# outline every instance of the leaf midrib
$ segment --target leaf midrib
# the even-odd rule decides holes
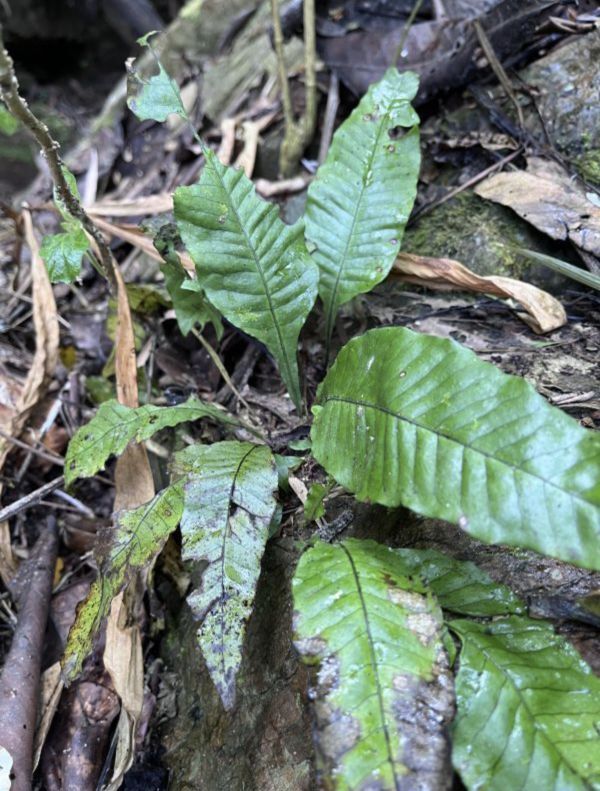
[[[580,501],[587,506],[594,507],[594,503],[587,499],[581,494],[564,489],[551,480],[525,469],[517,464],[512,464],[468,443],[463,443],[448,434],[424,425],[415,420],[380,405],[348,397],[334,396],[326,396],[322,403],[323,407],[329,401],[352,404],[360,407],[373,409],[389,415],[402,422],[403,421],[455,444],[460,447],[468,449],[482,456],[506,467],[513,472],[518,471],[556,489],[569,497]]]
[[[393,754],[383,699],[383,689],[379,674],[379,669],[375,653],[373,637],[372,637],[368,613],[365,602],[358,572],[351,554],[343,542],[340,546],[347,558],[352,572],[361,606],[365,627],[370,656],[370,663],[372,667],[374,676],[381,721],[387,749],[387,758],[391,768],[396,791],[400,791],[400,785]]]
[[[229,536],[232,503],[235,489],[240,472],[250,455],[261,446],[254,445],[247,451],[239,461],[233,474],[229,494],[226,521],[223,533],[221,549],[220,579],[221,594],[218,601],[220,613],[219,623],[220,631],[220,642],[223,647],[225,643],[225,563],[226,547]],[[222,679],[226,679],[225,670],[225,651],[220,651]]]
[[[326,338],[330,339],[332,332],[336,309],[336,298],[342,273],[347,262],[347,256],[350,245],[358,219],[359,212],[362,206],[362,201],[366,188],[366,177],[364,174],[361,180],[361,185],[353,216],[349,234],[348,234],[340,264],[338,268],[335,282],[328,311],[326,326]],[[367,174],[372,165],[384,125],[384,120],[389,118],[389,109],[382,118],[377,135],[369,155],[367,166],[363,173]]]
[[[287,381],[290,387],[296,389],[290,361],[288,357],[279,325],[277,321],[276,314],[272,301],[265,276],[260,265],[260,261],[254,247],[241,219],[238,211],[232,200],[232,196],[229,192],[219,170],[211,156],[208,160],[217,176],[220,184],[227,197],[228,202],[237,221],[239,229],[245,239],[254,261],[257,272],[258,272],[276,333],[282,357],[287,373]],[[292,394],[294,401],[299,401],[299,391],[298,398],[293,397],[297,394]],[[238,184],[241,179],[238,179]]]

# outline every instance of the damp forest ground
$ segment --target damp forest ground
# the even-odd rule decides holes
[[[333,352],[368,328],[395,325],[458,341],[505,372],[527,378],[544,397],[591,430],[600,430],[600,293],[517,255],[516,248],[535,249],[598,275],[598,257],[567,238],[554,238],[507,206],[476,194],[479,175],[493,167],[525,169],[532,157],[560,164],[583,191],[598,196],[600,43],[587,6],[554,24],[548,21],[513,53],[500,42],[513,84],[523,91],[525,130],[494,72],[483,67],[443,89],[425,73],[428,92],[420,106],[423,157],[418,197],[401,249],[416,255],[457,260],[481,276],[500,275],[534,283],[555,296],[566,309],[567,323],[549,333],[537,335],[525,321],[519,303],[451,286],[434,291],[422,283],[390,278],[344,307],[336,324]],[[154,568],[140,617],[144,638],[145,689],[134,760],[122,784],[123,789],[260,789],[295,791],[316,788],[311,712],[305,696],[309,675],[292,648],[290,579],[299,554],[299,541],[315,532],[293,490],[284,496],[282,530],[268,545],[239,680],[240,701],[232,718],[224,713],[195,645],[193,623],[184,598],[190,581],[179,557],[179,538],[171,537]],[[139,54],[132,35],[117,35],[109,2],[83,20],[71,4],[56,2],[56,19],[24,17],[6,37],[26,97],[60,142],[90,203],[103,195],[135,201],[196,180],[200,168],[199,148],[181,124],[140,122],[125,111],[121,87],[126,57]],[[221,2],[187,3],[189,18],[203,5],[204,24],[184,20],[164,61],[180,82],[204,137],[214,148],[230,145],[230,162],[252,160],[252,176],[266,190],[278,181],[277,163],[283,128],[268,34],[268,3]],[[87,264],[78,283],[53,287],[61,324],[59,363],[43,398],[31,411],[2,467],[2,506],[8,506],[56,477],[70,437],[115,390],[113,350],[116,308],[99,276]],[[579,602],[599,587],[598,575],[535,555],[482,545],[452,526],[399,511],[356,504],[340,491],[327,502],[327,521],[340,524],[340,535],[374,538],[394,546],[442,549],[453,556],[476,561],[497,581],[507,583],[526,601],[531,615],[549,618],[599,673],[598,616],[582,615]],[[113,239],[112,246],[127,284],[134,315],[141,401],[168,404],[195,392],[240,414],[244,409],[194,335],[181,336],[156,261],[125,239]],[[9,372],[0,388],[0,407],[9,403],[8,384],[24,379],[33,361],[36,339],[28,286],[29,259],[22,249],[19,207],[26,200],[42,230],[52,230],[56,221],[45,205],[51,193],[39,154],[22,129],[11,135],[0,127],[0,326],[0,375]],[[92,552],[96,532],[110,523],[114,493],[111,468],[60,497],[55,491],[10,518],[8,535],[15,560],[25,561],[49,513],[59,522],[60,546],[42,671],[58,661],[76,606],[95,576]],[[119,704],[100,669],[83,690],[64,690],[56,703],[45,697],[42,712],[53,705],[53,721],[45,731],[34,786],[40,789],[81,788],[97,788],[108,779],[114,755]],[[388,29],[364,20],[351,2],[340,18],[323,2],[320,35],[338,25],[320,53],[318,126],[290,189],[271,190],[287,223],[299,217],[322,143],[356,106],[351,56],[343,58],[343,39],[364,25],[378,43]],[[296,413],[264,348],[228,324],[220,341],[210,329],[205,333],[265,434],[285,444],[306,439],[309,426]],[[310,403],[326,367],[322,317],[317,310],[302,333],[300,357]],[[187,436],[209,440],[214,429],[189,427],[158,435],[148,448],[155,481],[166,481],[169,454]],[[302,50],[298,25],[292,24],[286,49],[295,107],[302,109]],[[8,586],[0,584],[0,664],[8,651],[18,611]],[[307,484],[326,478],[314,461],[304,462],[294,474]],[[182,4],[174,1],[153,4],[166,24],[178,19]],[[362,52],[368,64],[377,47]],[[543,92],[551,74],[551,96]]]

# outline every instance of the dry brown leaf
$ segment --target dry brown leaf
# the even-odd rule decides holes
[[[400,252],[392,268],[391,275],[399,276],[405,281],[432,288],[447,289],[452,288],[514,299],[524,307],[527,313],[522,319],[538,333],[547,333],[566,324],[566,314],[562,305],[551,295],[535,286],[510,278],[498,276],[483,277],[476,274],[459,262],[451,259],[424,257]]]
[[[2,387],[0,391],[0,429],[8,436],[16,437],[21,431],[32,409],[42,397],[52,379],[58,359],[59,335],[58,316],[52,288],[45,265],[39,254],[39,247],[34,232],[30,213],[25,209],[23,216],[25,237],[31,254],[33,315],[36,343],[36,347],[31,366],[25,381],[21,383],[7,376],[3,378]],[[15,573],[17,565],[12,552],[8,523],[0,523],[0,576],[6,584]],[[12,445],[0,436],[0,471]]]
[[[554,239],[569,240],[582,249],[596,256],[600,256],[600,208],[587,198],[586,193],[557,164],[538,159],[530,159],[527,171],[504,172],[490,177],[475,187],[475,193],[482,198],[494,201],[510,208],[537,229]]]
[[[42,749],[44,744],[61,696],[64,685],[60,662],[58,661],[49,667],[43,672],[41,680],[41,692],[40,715],[35,735],[34,744],[34,758],[33,762],[34,772],[38,765]]]
[[[242,150],[235,161],[235,167],[243,169],[247,177],[251,179],[254,169],[258,145],[260,125],[252,121],[244,121],[242,127],[243,131],[244,145]]]
[[[113,774],[107,789],[117,789],[120,785],[124,775],[133,762],[136,727],[140,717],[143,703],[143,661],[140,629],[133,614],[140,605],[143,594],[143,582],[135,577],[128,589],[113,601],[107,624],[104,662],[122,704],[117,729],[117,742]],[[120,403],[133,407],[138,406],[137,370],[132,319],[125,284],[119,271],[115,265],[118,289],[117,298],[117,323],[115,361],[117,396]],[[151,499],[154,495],[153,477],[144,445],[129,445],[118,460],[115,471],[115,511],[134,508]]]
[[[221,142],[217,152],[217,157],[222,164],[226,166],[230,165],[233,156],[235,144],[236,122],[235,118],[226,118],[220,123],[221,136]]]
[[[92,205],[87,210],[88,214],[92,215],[94,218],[106,216],[113,217],[132,217],[158,214],[172,211],[173,207],[173,201],[171,193],[160,193],[160,194],[145,196],[131,200],[103,200]]]
[[[116,237],[131,244],[141,250],[150,257],[155,260],[161,262],[162,258],[155,248],[152,242],[137,226],[113,223],[97,218],[95,221],[97,226],[111,236]],[[195,266],[189,254],[185,253],[179,253],[180,259],[183,266],[190,272],[195,272]]]
[[[299,192],[306,188],[310,181],[310,177],[306,176],[298,176],[289,179],[285,179],[277,181],[272,181],[265,179],[257,179],[255,185],[257,193],[263,197],[267,198],[276,196],[280,194]]]
[[[113,600],[107,624],[106,643],[103,659],[106,668],[121,699],[122,706],[117,725],[115,760],[111,781],[106,787],[106,791],[116,791],[120,786],[124,776],[132,763],[135,750],[137,727],[142,713],[143,695],[144,663],[140,628],[131,616],[132,611],[136,610],[143,598],[143,586],[131,585],[127,590],[121,593]]]

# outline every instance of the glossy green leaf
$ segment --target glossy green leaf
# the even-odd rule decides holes
[[[80,275],[83,255],[88,249],[89,245],[87,237],[83,229],[75,223],[71,229],[64,232],[44,237],[40,249],[40,256],[45,262],[50,280],[54,283],[59,282],[71,283]]]
[[[217,405],[204,402],[193,396],[183,403],[168,407],[146,405],[136,408],[127,407],[114,400],[104,402],[90,422],[79,429],[70,441],[65,461],[65,481],[68,487],[77,478],[91,477],[103,468],[110,457],[120,455],[131,441],[142,442],[162,429],[207,417],[232,426],[240,426],[238,421]]]
[[[512,617],[485,624],[462,620],[450,622],[450,627],[460,638],[462,643],[456,685],[458,711],[453,734],[453,762],[467,788],[491,791],[519,791],[523,789],[539,789],[545,791],[580,791],[600,787],[600,681],[572,647],[547,624],[525,618]]]
[[[399,549],[396,550],[413,572],[419,575],[435,595],[441,607],[459,614],[478,616],[491,616],[526,613],[526,606],[507,586],[492,580],[489,575],[472,562],[459,560],[435,550]]]
[[[62,662],[64,674],[69,681],[74,679],[80,672],[84,661],[91,651],[94,639],[109,611],[113,598],[123,589],[134,573],[147,566],[163,547],[169,535],[177,526],[181,517],[183,502],[182,484],[174,484],[161,492],[148,502],[135,509],[116,512],[116,524],[103,529],[99,535],[95,549],[98,573],[87,597],[78,607],[75,621],[70,630]]]
[[[318,271],[307,252],[303,241],[301,225],[287,226],[280,220],[276,206],[256,196],[254,186],[241,170],[224,167],[213,152],[207,151],[205,166],[198,184],[177,189],[174,195],[175,215],[182,238],[196,265],[198,280],[213,305],[232,323],[265,344],[276,360],[283,379],[298,409],[301,404],[297,359],[297,344],[300,331],[316,299]]]
[[[338,308],[358,294],[369,291],[386,277],[399,251],[404,229],[415,199],[420,160],[418,117],[410,104],[418,89],[418,76],[410,72],[400,73],[391,67],[380,82],[372,86],[348,119],[336,131],[326,159],[309,188],[306,209],[306,240],[320,271],[319,294],[324,304],[328,339],[331,335]]]
[[[588,568],[600,568],[600,435],[581,428],[576,421],[547,403],[525,380],[506,375],[454,342],[395,327],[373,330],[347,344],[318,390],[312,436],[314,456],[335,479],[359,498],[391,506],[405,505],[422,514],[454,522],[481,541],[526,547]]]
[[[223,327],[219,312],[211,305],[203,291],[196,282],[191,279],[181,263],[179,256],[176,251],[176,242],[179,236],[174,225],[166,225],[161,228],[154,239],[154,245],[163,258],[161,269],[165,278],[165,284],[172,301],[180,331],[185,337],[195,325],[199,323],[201,330],[208,322],[213,323],[218,340],[222,337]]]
[[[447,742],[443,728],[453,715],[452,687],[442,642],[442,612],[397,553],[373,541],[348,540],[338,545],[319,542],[301,557],[293,582],[295,645],[306,663],[319,665],[315,688],[310,695],[315,702],[317,755],[329,789],[354,790],[372,788],[381,791],[395,791],[402,788],[442,788],[447,774]]]
[[[184,510],[181,522],[183,560],[189,562],[194,589],[187,599],[192,611],[199,624],[197,636],[208,670],[226,709],[231,709],[235,701],[236,677],[241,661],[246,624],[251,612],[263,554],[277,506],[275,498],[278,482],[274,460],[269,447],[242,442],[221,442],[208,446],[196,446],[187,453],[187,462],[193,459],[192,470],[185,488]]]

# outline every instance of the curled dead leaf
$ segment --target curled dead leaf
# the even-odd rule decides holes
[[[553,331],[566,323],[566,313],[560,302],[554,297],[540,288],[515,279],[499,276],[479,276],[459,262],[452,259],[424,257],[406,253],[400,253],[392,267],[391,274],[400,277],[405,281],[432,288],[443,289],[455,288],[466,291],[481,293],[515,300],[527,311],[521,317],[536,333],[545,333]]]
[[[25,238],[31,253],[33,316],[36,348],[28,374],[24,382],[20,382],[6,375],[0,389],[0,429],[7,437],[16,437],[21,431],[31,411],[43,396],[53,376],[58,360],[59,334],[58,314],[51,285],[44,262],[40,257],[38,243],[34,233],[30,211],[24,210],[23,217]],[[16,563],[13,557],[7,523],[0,523],[0,576],[7,583],[16,571]],[[0,436],[0,470],[12,445],[9,441]]]

